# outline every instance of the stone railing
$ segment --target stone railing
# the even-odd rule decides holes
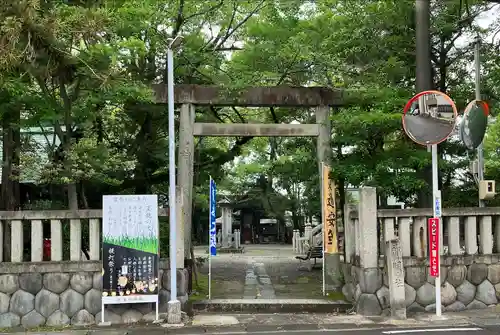
[[[305,254],[310,246],[314,244],[316,241],[315,237],[319,230],[321,232],[321,224],[313,228],[310,223],[306,223],[302,236],[299,229],[293,230],[292,240],[292,244],[294,253],[299,254]]]
[[[241,247],[241,233],[240,229],[235,229],[232,234],[228,234],[227,239],[222,238],[221,234],[221,230],[219,230],[217,234],[216,241],[217,248],[229,248],[240,249]],[[227,245],[223,245],[224,239]]]
[[[317,246],[322,245],[323,241],[323,232],[322,225],[318,225],[313,228],[310,225],[306,224],[304,233],[301,236],[300,230],[297,229],[293,230],[292,241],[292,246],[294,253],[302,255],[306,253],[310,246]],[[342,254],[343,251],[342,246],[341,239],[339,239],[339,249]],[[337,230],[338,233],[343,233],[343,227],[338,227]]]
[[[500,252],[500,207],[471,208],[470,207],[456,208],[443,209],[440,225],[440,255],[489,255]],[[396,238],[400,239],[403,257],[410,257],[423,258],[428,256],[428,242],[427,221],[433,214],[431,209],[378,209],[377,214],[379,228],[377,234],[379,256],[383,256],[385,248],[382,247],[386,241]],[[367,235],[358,229],[354,228],[353,245],[351,245],[351,260],[354,255],[359,255],[360,239],[362,235],[364,239]],[[352,227],[359,226],[359,212],[351,209],[349,215]]]
[[[90,325],[101,321],[102,277],[101,246],[101,210],[81,210],[76,212],[68,211],[36,211],[0,212],[0,219],[3,223],[7,222],[12,245],[10,249],[13,260],[0,262],[0,328],[16,327],[20,325],[26,328],[42,326],[62,326],[70,324],[80,326]],[[106,305],[105,320],[114,324],[123,323],[132,323],[140,321],[153,321],[155,317],[155,307],[148,303],[135,303],[137,304]],[[161,259],[159,263],[159,313],[167,313],[167,304],[170,299],[170,273],[168,259]],[[175,274],[177,278],[177,298],[185,309],[188,298],[188,269],[178,269]],[[51,241],[49,259],[44,259],[44,224]],[[82,237],[88,239],[90,259],[82,257]],[[0,228],[0,250],[3,250],[4,231]],[[159,217],[165,217],[167,212],[163,209],[158,209]],[[27,254],[23,254],[23,249],[28,250]],[[69,234],[69,241],[65,238]]]
[[[51,211],[0,211],[0,221],[9,223],[11,244],[10,249],[11,256],[9,261],[3,257],[3,246],[5,230],[4,225],[0,223],[0,262],[10,261],[15,262],[31,261],[32,262],[69,260],[74,261],[87,260],[82,255],[82,238],[88,239],[88,253],[90,260],[99,260],[101,256],[101,226],[102,210],[81,210],[75,211],[53,210]],[[44,242],[50,238],[50,259],[44,259]],[[64,244],[63,237],[64,231],[69,229],[69,246]],[[167,217],[167,209],[158,208],[159,217]],[[25,241],[29,241],[29,255],[24,254]],[[44,227],[50,226],[50,234],[44,234]],[[62,256],[65,248],[70,251],[67,257]],[[30,237],[24,236],[27,231]],[[85,237],[82,231],[86,232]]]
[[[375,188],[360,188],[359,204],[355,207],[346,206],[344,227],[345,231],[345,260],[343,273],[345,280],[343,291],[346,298],[356,303],[358,313],[368,315],[378,315],[389,312],[389,287],[404,285],[405,294],[404,298],[407,311],[435,311],[435,295],[434,278],[429,275],[427,219],[433,214],[431,209],[377,209],[377,197]],[[486,308],[486,306],[497,304],[500,296],[500,208],[494,207],[485,208],[443,208],[440,233],[440,245],[441,299],[443,311],[459,311],[467,309]],[[397,241],[401,248],[401,264],[403,283],[389,276],[384,252],[389,241]]]

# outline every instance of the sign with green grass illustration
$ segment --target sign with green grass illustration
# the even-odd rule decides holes
[[[103,258],[103,302],[112,304],[121,303],[157,302],[158,294],[159,233],[157,195],[105,195],[103,199],[103,244],[102,248]]]

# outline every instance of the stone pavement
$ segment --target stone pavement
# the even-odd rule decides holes
[[[311,272],[300,270],[301,262],[295,258],[291,245],[244,245],[245,253],[239,254],[219,254],[212,258],[212,299],[285,299],[289,298],[298,299],[322,298],[322,281],[321,260],[318,260],[318,265]],[[196,247],[195,252],[196,257],[208,257],[205,247]],[[200,270],[201,274],[208,274],[208,260]]]

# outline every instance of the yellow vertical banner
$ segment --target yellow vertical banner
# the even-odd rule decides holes
[[[323,191],[322,207],[323,213],[322,217],[323,223],[323,241],[324,253],[333,254],[338,253],[337,232],[336,203],[336,189],[334,181],[329,179],[330,167],[324,164],[322,166],[322,187]]]

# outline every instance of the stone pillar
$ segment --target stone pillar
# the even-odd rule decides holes
[[[294,228],[292,236],[292,248],[294,253],[296,253],[296,231]],[[0,260],[1,262],[1,258]]]
[[[232,208],[228,205],[225,204],[221,206],[222,208],[222,222],[221,226],[222,230],[222,248],[226,248],[230,247],[231,243],[232,221]]]
[[[21,220],[12,220],[11,223],[11,262],[23,262],[24,239],[23,238],[24,234],[23,233],[23,224]]]
[[[81,223],[80,219],[71,219],[70,222],[70,261],[80,261],[82,253],[81,251],[82,241],[82,230]]]
[[[495,236],[494,234],[495,241],[494,243],[495,247],[495,251],[496,253],[500,253],[500,217],[498,217],[496,218],[495,231]]]
[[[41,262],[43,259],[43,225],[41,220],[32,220],[31,223],[31,262]]]
[[[350,218],[351,211],[353,210],[352,206],[346,204],[344,207],[344,212],[343,216],[344,224],[344,241],[345,259],[345,263],[350,263],[354,260],[355,252],[355,231],[354,222]]]
[[[474,216],[467,216],[465,219],[465,253],[468,255],[472,255],[476,254],[478,250],[477,241],[477,230],[476,223],[477,225],[476,217]]]
[[[480,241],[479,250],[481,254],[486,255],[493,253],[493,237],[492,216],[483,216],[479,218]]]
[[[240,249],[241,245],[241,234],[240,229],[236,229],[235,232],[234,236],[235,246],[236,249]]]
[[[232,245],[236,250],[238,247],[237,239],[238,231],[236,228],[233,232],[233,245]]]
[[[398,218],[399,225],[398,226],[398,235],[400,242],[401,248],[402,246],[403,257],[410,257],[411,255],[411,237],[410,228],[413,222],[411,217],[404,217],[402,218]]]
[[[176,263],[178,268],[184,268],[185,258],[185,230],[183,210],[185,197],[184,196],[184,189],[180,186],[176,186],[176,229],[177,233],[176,248]]]
[[[413,220],[413,246],[414,256],[421,258],[426,257],[427,253],[427,217],[415,217]]]
[[[386,242],[386,256],[389,290],[389,301],[391,312],[391,317],[398,319],[406,319],[405,287],[404,277],[405,273],[402,257],[402,250],[401,245],[398,239],[393,239]]]
[[[377,202],[376,189],[372,187],[364,187],[360,189],[359,208],[359,218],[360,240],[360,266],[363,268],[378,268],[378,242],[377,219]]]
[[[359,289],[356,289],[356,310],[358,314],[372,316],[381,314],[384,307],[379,301],[383,301],[383,297],[387,295],[387,290],[384,291],[382,277],[382,269],[380,269],[378,261],[379,257],[378,252],[379,242],[377,226],[377,202],[376,189],[372,187],[364,187],[360,189],[359,208],[358,207],[359,218],[358,222],[359,228],[359,239],[360,243],[359,254],[359,262],[356,263],[357,278]]]
[[[311,224],[310,222],[306,222],[305,227],[304,235],[307,239],[309,246],[312,246],[312,229]]]
[[[322,185],[322,163],[329,165],[331,165],[331,123],[329,118],[330,114],[330,106],[319,106],[315,108],[316,116],[316,122],[319,127],[319,134],[317,138],[318,177],[320,181],[320,185]],[[325,254],[325,278],[327,281],[327,290],[334,291],[342,291],[342,271],[340,261],[340,253],[335,254]],[[320,187],[320,199],[323,199],[323,187]]]
[[[220,228],[217,232],[216,239],[217,246],[218,248],[222,246],[222,233]]]
[[[190,251],[192,234],[192,195],[193,189],[194,159],[194,138],[193,133],[195,118],[195,106],[191,104],[182,104],[180,112],[179,137],[178,164],[177,175],[177,182],[182,191],[183,199],[179,199],[183,204],[181,215],[177,217],[178,221],[183,223],[183,235],[178,231],[178,237],[184,239],[183,246],[184,257],[187,261],[191,259]],[[178,263],[179,268],[184,266],[184,259],[182,263]]]
[[[460,242],[460,218],[458,217],[449,217],[447,221],[448,241],[448,254],[451,255],[460,255],[461,253]]]

